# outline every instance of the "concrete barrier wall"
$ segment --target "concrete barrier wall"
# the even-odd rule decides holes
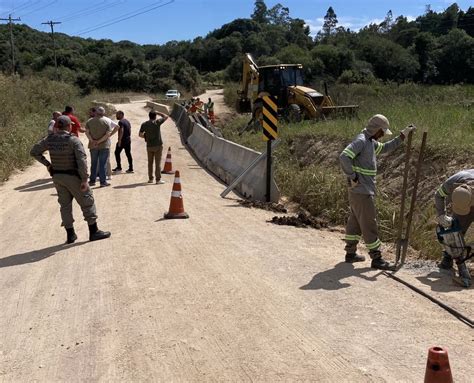
[[[157,102],[147,101],[146,106],[157,111],[161,113],[168,114],[169,114],[168,106],[163,104],[155,103]]]
[[[193,132],[188,139],[188,144],[191,149],[199,160],[200,160],[201,164],[207,167],[208,158],[212,150],[214,138],[213,134],[211,132],[200,125],[197,124],[193,126]]]
[[[204,167],[205,167],[225,183],[229,184],[241,174],[260,154],[253,150],[240,145],[217,136],[200,124],[195,122],[195,119],[188,115],[187,112],[180,112],[185,108],[180,105],[175,104],[172,111],[171,116],[174,117],[176,124],[184,140]],[[245,197],[254,200],[264,201],[266,192],[266,161],[263,160],[250,172],[246,176],[237,186],[235,190]],[[280,199],[280,194],[277,186],[272,177],[271,193],[272,201],[276,202]]]
[[[212,149],[208,156],[206,166],[210,171],[227,184],[232,183],[260,154],[260,153],[230,141],[214,136],[213,141]],[[254,200],[265,201],[266,187],[266,162],[264,160],[250,172],[246,176],[235,188],[238,192],[247,198]],[[272,177],[271,194],[273,202],[278,202],[280,195],[279,190],[273,178]]]

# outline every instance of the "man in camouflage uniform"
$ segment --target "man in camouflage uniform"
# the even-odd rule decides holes
[[[378,114],[370,118],[366,127],[343,151],[340,156],[341,167],[347,178],[349,190],[350,216],[346,224],[345,247],[346,252],[345,261],[349,263],[365,261],[365,257],[356,253],[358,242],[363,239],[368,249],[372,268],[386,270],[392,269],[393,265],[383,259],[380,248],[382,244],[378,235],[375,201],[376,188],[375,179],[377,172],[377,156],[394,150],[399,147],[406,136],[412,131],[416,129],[412,124],[408,126],[400,132],[399,136],[385,143],[378,142],[385,135],[391,135],[389,121],[385,116]]]
[[[98,229],[96,221],[97,220],[96,209],[92,192],[88,186],[87,159],[84,148],[80,140],[75,136],[70,133],[71,129],[71,119],[67,116],[60,116],[57,121],[58,125],[58,130],[57,134],[47,136],[34,145],[30,153],[33,157],[41,163],[46,166],[53,179],[54,185],[57,191],[62,221],[67,233],[67,243],[74,243],[77,238],[73,227],[72,202],[74,198],[81,207],[85,219],[89,225],[90,241],[100,240],[110,237],[110,232],[105,232]],[[43,154],[47,150],[49,151],[51,162],[46,159]]]

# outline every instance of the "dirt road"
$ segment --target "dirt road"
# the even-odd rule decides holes
[[[174,168],[181,171],[185,208],[191,218],[187,220],[161,220],[168,207],[173,176],[165,176],[165,185],[147,185],[145,145],[137,136],[139,123],[146,120],[147,111],[142,103],[118,105],[133,125],[132,149],[136,172],[114,176],[111,188],[94,188],[100,227],[113,233],[109,240],[87,243],[87,227],[76,204],[75,212],[78,241],[73,245],[62,245],[66,234],[61,227],[55,190],[43,166],[36,164],[1,186],[0,223],[0,381],[285,381],[294,380],[340,382],[423,381],[428,347],[439,345],[449,348],[452,371],[457,382],[472,382],[474,331],[438,307],[370,268],[368,262],[354,266],[343,263],[341,234],[324,231],[277,226],[266,222],[274,213],[241,207],[232,199],[222,199],[218,196],[224,187],[197,164],[182,145],[172,120],[166,122],[163,132],[166,147],[172,146]],[[473,290],[461,291],[453,287],[444,293],[472,308]]]

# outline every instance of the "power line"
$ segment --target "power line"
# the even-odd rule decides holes
[[[57,19],[62,21],[63,22],[69,21],[77,18],[82,16],[89,15],[93,12],[94,13],[104,10],[113,6],[124,2],[124,0],[121,0],[110,3],[107,3],[107,1],[104,1],[95,6],[89,7],[84,8],[75,12],[67,14],[63,16],[57,18]]]
[[[13,22],[16,21],[21,21],[21,19],[19,18],[13,19],[11,15],[11,13],[8,18],[9,19],[1,18],[0,17],[0,21],[8,21],[9,25],[10,35],[11,55],[11,63],[12,67],[11,68],[13,77],[15,74],[15,64],[14,45],[13,26]]]
[[[19,13],[17,12],[20,10],[24,10],[28,8],[36,5],[42,1],[42,0],[31,1],[31,0],[23,3],[17,7],[13,6],[9,12],[11,14]]]
[[[57,62],[56,47],[54,35],[54,25],[62,24],[60,23],[62,22],[52,21],[48,21],[46,22],[41,23],[43,24],[50,25],[51,30],[51,34],[53,43],[54,61],[55,65],[55,69],[56,79],[59,81],[58,69]]]
[[[124,16],[110,20],[109,21],[79,32],[77,35],[79,36],[101,29],[119,22],[133,18],[142,14],[144,14],[156,9],[163,7],[170,4],[176,0],[171,0],[165,3],[151,7],[153,8],[148,8],[151,6],[144,7],[137,10],[124,15]]]
[[[42,6],[32,10],[31,11],[26,13],[27,14],[24,14],[20,17],[24,17],[41,10],[50,6],[57,2],[59,0],[54,0]]]

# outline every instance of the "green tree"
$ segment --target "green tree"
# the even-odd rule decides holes
[[[336,27],[338,23],[337,16],[335,12],[331,6],[330,6],[327,11],[326,15],[324,17],[324,23],[322,29],[323,35],[327,37],[328,37],[332,34]]]
[[[267,11],[267,19],[269,23],[277,25],[288,25],[291,21],[290,13],[289,8],[285,7],[279,3],[276,4],[276,5],[271,8]]]
[[[252,15],[251,16],[252,20],[260,24],[265,24],[268,22],[267,17],[267,7],[264,0],[256,0],[255,2],[254,11]]]
[[[474,38],[470,37],[464,30],[457,29],[453,29],[446,35],[439,38],[438,41],[439,46],[437,53],[436,64],[439,70],[439,80],[444,83],[468,82],[473,84],[474,80]]]
[[[382,33],[389,33],[393,25],[393,15],[391,10],[389,10],[386,15],[385,19],[381,22],[379,26],[381,34]]]

